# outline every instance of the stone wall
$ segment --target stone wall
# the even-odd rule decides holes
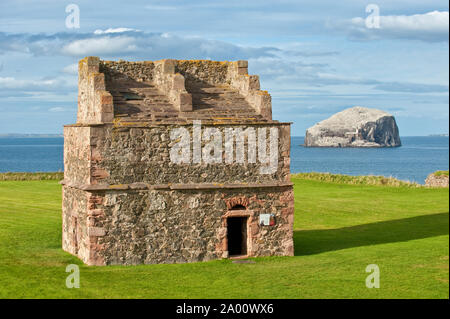
[[[101,195],[64,185],[63,188],[63,204],[62,211],[63,221],[62,225],[63,231],[63,236],[62,241],[64,250],[79,257],[84,262],[89,265],[105,265],[105,261],[102,253],[104,250],[104,246],[98,239],[105,235],[104,228],[104,215],[102,210],[96,209],[99,204],[103,202],[103,196]]]
[[[224,61],[196,60],[175,60],[175,72],[182,74],[185,78],[187,82],[195,82],[200,81],[212,85],[225,84],[229,84],[228,71],[231,62]]]
[[[177,164],[170,161],[169,151],[171,146],[170,131],[181,126],[163,125],[148,127],[132,127],[107,125],[85,126],[65,126],[65,178],[63,190],[63,248],[91,265],[118,264],[163,263],[199,261],[227,257],[226,219],[234,203],[243,204],[247,210],[237,212],[248,218],[248,256],[293,255],[292,233],[293,221],[293,192],[290,183],[289,161],[290,141],[289,124],[247,125],[253,129],[275,127],[279,130],[278,153],[278,170],[272,174],[262,175],[259,170],[261,164],[222,163],[216,164]],[[258,226],[259,215],[263,213],[274,213],[276,220],[276,226]],[[217,127],[223,132],[224,126],[209,124],[202,127]]]
[[[155,61],[154,76],[154,82],[163,93],[167,95],[174,105],[179,111],[184,111],[188,112],[193,110],[192,101],[192,96],[187,91],[185,87],[185,80],[184,76],[176,72],[175,67],[175,60],[168,59],[164,60]]]
[[[90,169],[91,165],[91,147],[90,142],[91,138],[91,128],[87,126],[81,127],[71,126],[66,126],[64,129],[64,178],[67,180],[77,184],[90,184],[91,178],[91,173]]]
[[[78,104],[77,123],[90,124],[95,124],[112,122],[114,117],[113,104],[113,99],[111,94],[106,90],[104,74],[99,71],[99,58],[95,57],[88,57],[79,61],[78,74]]]
[[[62,222],[63,234],[62,241],[63,249],[68,252],[77,256],[85,262],[89,262],[89,250],[90,250],[87,221],[88,193],[84,192],[84,191],[69,187],[63,187],[63,218]]]
[[[438,176],[434,174],[436,173],[432,173],[428,175],[425,181],[425,185],[431,187],[449,187],[449,176],[447,175],[442,175]]]
[[[294,205],[292,185],[290,181],[290,124],[271,121],[271,103],[269,93],[259,90],[259,77],[247,75],[247,61],[228,62],[169,60],[137,62],[101,61],[95,57],[88,57],[79,62],[79,104],[77,124],[65,126],[63,201],[63,248],[90,265],[191,262],[228,257],[227,222],[229,217],[247,217],[247,256],[293,255],[293,227]],[[193,157],[194,128],[192,121],[199,117],[192,112],[192,96],[186,89],[193,80],[216,86],[229,85],[233,94],[242,95],[265,119],[243,116],[236,121],[232,116],[228,122],[206,117],[201,126],[199,147],[203,161],[197,163]],[[142,121],[114,118],[113,101],[108,89],[131,87],[141,81],[150,82],[172,102],[182,116],[180,124],[168,121]],[[232,145],[225,137],[230,129],[255,132],[255,162],[250,162],[248,136],[244,144],[244,163],[235,159],[237,144],[233,144],[233,158],[230,163],[226,149]],[[204,148],[210,141],[204,137],[206,130],[214,130],[222,138],[216,163],[206,163],[204,159],[212,153]],[[188,162],[177,162],[170,158],[176,145],[187,148],[190,153]],[[276,223],[270,226],[259,226],[259,214],[274,214]],[[189,138],[186,142],[182,137],[172,137],[178,129],[188,133]],[[267,164],[260,161],[265,157],[274,163],[274,170],[267,173]],[[266,143],[259,143],[259,132],[266,131]],[[276,144],[270,142],[270,129],[277,133]]]
[[[99,71],[105,75],[106,88],[113,86],[113,82],[119,80],[127,80],[131,79],[139,82],[146,81],[152,82],[154,78],[154,72],[155,66],[152,61],[146,61],[132,62],[120,60],[121,61],[103,61],[99,60]]]
[[[121,126],[117,127],[109,126],[92,128],[92,153],[96,155],[91,163],[92,179],[92,184],[131,184],[140,182],[154,184],[179,183],[259,183],[283,181],[290,182],[290,129],[289,124],[263,124],[259,125],[234,126],[233,128],[240,127],[244,130],[249,127],[256,131],[260,128],[266,128],[267,134],[272,126],[279,129],[277,169],[273,174],[261,174],[262,165],[257,158],[257,163],[236,163],[226,164],[224,151],[221,163],[208,164],[202,163],[173,163],[170,159],[170,150],[176,142],[170,139],[170,131],[181,126],[165,125],[150,127],[127,127]],[[217,127],[220,131],[224,142],[224,131],[227,126],[202,125],[203,131],[208,127]],[[192,125],[185,125],[188,130],[192,135]],[[267,136],[267,147],[269,144],[269,136]],[[248,148],[247,142],[245,148],[246,152]]]
[[[228,257],[226,234],[226,217],[237,212],[241,216],[248,216],[248,256],[293,256],[293,196],[292,187],[232,190],[228,189],[204,190],[188,190],[110,191],[94,193],[74,190],[66,186],[64,195],[67,210],[81,198],[94,198],[84,211],[77,209],[73,211],[79,220],[84,216],[88,218],[87,226],[79,223],[78,233],[92,233],[88,237],[80,239],[78,254],[82,260],[91,265],[174,263],[202,261]],[[70,225],[72,218],[70,214],[66,214],[64,219],[65,249],[73,253],[66,237],[73,232]],[[259,226],[259,217],[261,213],[271,213],[275,215],[276,224],[272,226]],[[246,205],[247,210],[229,211],[230,203],[237,201]],[[76,205],[88,204],[86,199]]]
[[[265,119],[272,119],[271,95],[266,91],[260,90],[260,85],[259,76],[248,74],[248,61],[231,61],[233,62],[223,61],[195,60],[175,60],[175,70],[183,75],[188,83],[199,81],[212,85],[228,85],[238,90],[240,94],[244,96],[248,103],[254,108],[257,113],[262,115]]]
[[[192,111],[192,96],[187,91],[185,85],[194,82],[201,82],[211,85],[228,85],[239,91],[256,111],[267,119],[272,119],[271,96],[267,91],[260,90],[260,84],[258,75],[248,75],[248,61],[240,61],[180,60],[164,59],[166,60],[133,62],[123,61],[101,61],[96,57],[88,57],[80,61],[79,66],[79,113],[78,123],[110,123],[113,110],[109,108],[110,100],[107,90],[114,86],[114,82],[122,80],[133,80],[139,82],[146,81],[155,83],[162,92],[168,96],[180,111]],[[99,100],[95,103],[91,104],[95,99]],[[94,90],[90,89],[94,86]]]

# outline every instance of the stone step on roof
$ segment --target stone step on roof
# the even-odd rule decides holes
[[[170,101],[167,96],[160,92],[152,82],[144,82],[136,88],[133,84],[128,87],[122,83],[118,82],[117,85],[110,89],[114,103],[114,112],[116,117],[129,117],[135,119],[140,118],[148,121],[153,119],[152,114],[157,114],[163,118],[176,117],[178,112]]]
[[[179,114],[179,117],[185,119],[189,121],[196,120],[208,120],[233,121],[254,121],[263,122],[267,121],[261,116],[256,114],[243,114],[239,116],[235,116],[237,115],[233,113],[193,113],[186,113],[188,112]]]
[[[236,110],[245,110],[250,113],[255,113],[254,109],[249,104],[241,94],[236,90],[227,85],[213,85],[201,82],[188,81],[186,84],[186,89],[192,96],[193,111],[207,109],[210,111],[214,111],[218,110],[222,111],[227,110],[227,111]]]
[[[132,82],[124,80],[119,80],[112,83],[108,88],[113,97],[115,117],[136,122],[167,122],[181,123],[194,120],[209,120],[226,122],[231,121],[249,121],[266,122],[265,118],[258,114],[238,91],[225,84],[217,85],[213,85],[205,83],[188,81],[186,84],[186,89],[192,96],[192,100],[193,110],[188,112],[181,112],[175,108],[167,96],[160,91],[153,82]]]

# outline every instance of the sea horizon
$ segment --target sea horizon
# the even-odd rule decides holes
[[[63,137],[63,133],[0,133],[0,138],[15,138],[36,137],[47,137],[52,138]],[[437,134],[419,135],[401,135],[400,138],[405,137],[449,137],[449,133],[435,133]],[[305,137],[305,135],[291,135],[291,137]]]
[[[301,146],[304,141],[304,136],[291,136],[291,173],[316,172],[351,175],[371,175],[392,177],[405,181],[415,182],[423,184],[427,176],[431,173],[438,170],[448,170],[449,164],[449,138],[445,136],[402,136],[402,146],[391,148],[315,148]],[[64,140],[62,136],[50,136],[46,133],[46,137],[0,137],[0,173],[11,172],[60,172],[64,171],[63,158],[63,150]]]

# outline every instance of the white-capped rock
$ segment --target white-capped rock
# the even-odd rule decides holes
[[[356,106],[335,114],[329,118],[318,123],[306,130],[305,142],[305,146],[312,147],[394,147],[401,146],[398,128],[395,119],[392,115],[380,110]]]

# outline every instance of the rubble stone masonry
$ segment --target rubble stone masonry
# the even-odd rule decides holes
[[[293,256],[293,224],[294,208],[293,189],[290,180],[290,123],[282,123],[272,120],[270,94],[259,89],[259,78],[247,75],[247,61],[230,62],[171,60],[136,62],[117,61],[101,61],[93,56],[79,61],[79,102],[77,123],[64,126],[64,168],[62,216],[63,220],[63,249],[77,256],[89,265],[116,265],[193,262],[229,257],[227,223],[231,217],[245,217],[245,252],[242,257],[271,256]],[[171,139],[172,130],[183,127],[193,136],[193,122],[196,118],[202,120],[202,131],[208,128],[217,128],[225,144],[225,129],[229,128],[278,130],[276,171],[268,174],[261,174],[262,163],[236,162],[228,163],[223,152],[223,161],[216,163],[174,163],[170,158],[170,150],[177,141]],[[275,221],[273,225],[260,225],[260,214],[270,214]],[[251,146],[245,139],[245,155]],[[154,114],[164,114],[160,118]]]

